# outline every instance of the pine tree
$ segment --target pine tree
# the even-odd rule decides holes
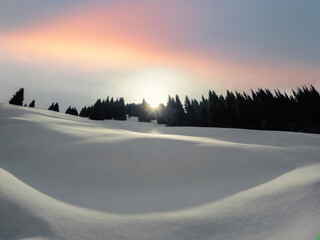
[[[225,100],[223,96],[222,95],[218,96],[214,91],[209,91],[208,108],[208,126],[213,127],[224,127],[226,124],[225,119],[226,121],[225,106]]]
[[[9,103],[15,105],[21,106],[23,105],[24,97],[24,88],[20,88],[13,96],[10,100]]]
[[[115,117],[115,106],[114,99],[112,96],[110,100],[110,106],[109,104],[110,108],[109,106],[110,110],[110,119],[114,119]]]
[[[185,113],[183,107],[183,106],[178,95],[176,95],[175,98],[175,111],[176,125],[179,126],[183,126],[185,122]]]
[[[118,104],[118,113],[117,120],[126,120],[126,109],[125,105],[124,98],[120,97],[117,106]]]
[[[78,116],[78,112],[77,109],[70,106],[69,106],[65,113],[68,114]]]
[[[54,104],[55,106],[54,102],[53,102],[48,109],[49,110],[54,111]]]
[[[81,110],[79,114],[80,117],[85,117],[86,116],[87,108],[85,105]]]
[[[188,97],[189,96],[186,96],[184,104],[185,113],[185,125],[190,126],[197,126],[197,118],[195,110],[193,106],[193,105]]]
[[[57,102],[54,106],[53,112],[54,111],[59,112],[59,104]]]
[[[53,102],[48,109],[49,110],[59,112],[59,107],[58,103],[55,103]]]
[[[102,103],[100,99],[98,99],[94,105],[91,113],[89,117],[89,119],[96,120],[103,120],[105,119],[104,115],[104,111]]]
[[[169,95],[168,98],[167,104],[165,110],[165,115],[164,113],[165,119],[165,121],[168,126],[175,126],[175,103],[173,98]]]
[[[104,109],[105,119],[112,119],[111,110],[111,106],[109,98],[109,96],[108,96],[104,104]]]
[[[200,103],[200,126],[203,127],[207,127],[208,125],[208,120],[209,116],[208,111],[208,100],[206,99],[202,96],[202,101]]]
[[[139,122],[150,122],[151,120],[151,114],[150,110],[151,108],[149,104],[145,101],[145,100],[144,98],[142,102],[139,106],[139,111],[138,116],[139,114],[138,118]]]
[[[34,108],[35,106],[35,100],[31,100],[33,101],[29,104],[29,107]]]
[[[160,103],[162,104],[159,104],[157,108],[155,113],[155,117],[157,121],[158,124],[166,124],[165,119],[165,108],[164,104]]]
[[[185,121],[185,113],[181,102],[178,95],[175,96],[175,99],[169,95],[167,105],[165,111],[165,121],[167,125],[172,126],[183,126]]]

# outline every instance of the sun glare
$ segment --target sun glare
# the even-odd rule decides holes
[[[170,69],[162,68],[153,68],[147,69],[142,70],[133,77],[129,78],[134,82],[135,86],[134,86],[137,91],[138,95],[144,98],[147,103],[153,108],[157,108],[160,103],[166,103],[168,96],[169,92],[177,93],[178,88],[175,83],[182,81],[181,75],[176,71]]]
[[[162,93],[157,91],[158,90],[151,87],[150,88],[146,88],[146,92],[144,92],[149,94],[145,94],[145,100],[151,107],[152,108],[157,108],[159,104],[164,102],[164,98]]]
[[[158,104],[150,104],[150,107],[153,109],[157,109],[160,103],[156,103]]]

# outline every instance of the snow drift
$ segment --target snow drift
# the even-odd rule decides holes
[[[0,239],[171,239],[317,239],[320,229],[320,136],[315,134],[227,129],[180,127],[166,127],[148,123],[138,123],[133,119],[125,122],[113,121],[96,122],[68,115],[47,111],[0,104]]]

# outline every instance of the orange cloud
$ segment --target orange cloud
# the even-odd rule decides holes
[[[277,65],[252,63],[227,58],[219,54],[203,52],[196,49],[189,49],[183,46],[179,47],[179,42],[182,43],[196,25],[196,13],[181,1],[166,1],[142,1],[138,4],[104,4],[81,10],[38,24],[33,27],[0,35],[0,42],[4,47],[18,58],[24,55],[24,59],[42,61],[51,60],[62,63],[74,63],[89,69],[96,68],[119,69],[138,68],[155,65],[172,67],[199,76],[199,80],[203,79],[214,81],[229,88],[235,88],[239,86],[261,86],[276,85],[280,80],[285,84],[295,79],[295,85],[299,82],[302,76],[307,79],[319,79],[319,70],[305,67],[285,65],[281,66]]]
[[[40,24],[30,29],[25,29],[2,36],[1,39],[9,48],[14,50],[19,55],[23,52],[35,57],[44,58],[50,57],[61,60],[76,61],[105,66],[133,66],[149,64],[153,64],[167,59],[164,49],[159,49],[159,45],[163,45],[180,35],[177,24],[179,24],[177,13],[166,11],[166,19],[163,19],[163,13],[155,13],[156,9],[164,9],[161,3],[149,3],[145,2],[143,7],[136,4],[126,5],[119,4],[110,6],[104,5],[87,9]]]

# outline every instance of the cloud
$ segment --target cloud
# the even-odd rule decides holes
[[[42,21],[33,21],[33,24],[8,31],[3,31],[0,35],[1,53],[13,61],[27,62],[45,68],[52,67],[56,65],[67,66],[74,72],[89,74],[95,79],[102,71],[107,76],[111,73],[116,72],[127,81],[136,81],[136,76],[143,71],[149,72],[153,69],[175,69],[166,72],[180,72],[189,78],[179,78],[179,85],[191,79],[199,83],[199,89],[210,88],[246,90],[259,87],[282,88],[290,88],[298,85],[319,82],[320,72],[314,61],[310,63],[301,61],[282,53],[280,55],[285,57],[277,57],[273,50],[277,49],[284,44],[280,38],[276,48],[267,45],[268,39],[274,40],[277,36],[267,37],[276,30],[267,28],[266,35],[263,28],[258,28],[265,24],[274,22],[267,18],[256,15],[257,5],[234,6],[228,1],[217,1],[211,2],[202,0],[196,3],[188,0],[170,0],[156,1],[139,0],[135,1],[111,1],[88,4],[54,15]],[[187,88],[184,92],[188,93],[196,90]],[[283,24],[278,29],[285,29],[288,24]],[[106,79],[110,84],[114,84],[110,80]],[[287,49],[293,48],[292,43]]]

